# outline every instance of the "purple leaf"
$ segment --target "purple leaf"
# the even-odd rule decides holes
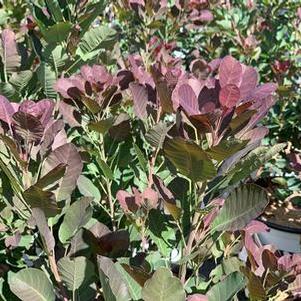
[[[153,179],[156,189],[158,192],[161,198],[163,199],[164,205],[168,212],[172,215],[175,220],[179,219],[181,215],[181,209],[178,207],[177,207],[175,199],[172,193],[164,184],[162,180],[158,177],[154,175],[153,174]]]
[[[201,113],[205,114],[215,112],[213,111],[219,107],[219,98],[220,88],[219,84],[216,84],[214,88],[209,89],[208,87],[204,87],[201,91],[198,97],[199,106]]]
[[[12,117],[15,112],[15,110],[12,105],[4,96],[0,95],[0,120],[1,120],[9,125],[10,125],[12,121]]]
[[[142,6],[146,5],[145,4],[144,0],[129,0],[129,3],[132,4],[137,4]]]
[[[289,153],[288,158],[290,160],[290,164],[289,164],[291,168],[297,172],[301,172],[301,154],[299,153],[295,153],[291,152],[293,153]]]
[[[13,114],[13,127],[16,134],[22,138],[28,143],[33,142],[38,142],[40,141],[42,137],[44,132],[44,128],[39,119],[32,115],[21,111],[19,111]]]
[[[138,118],[143,119],[147,117],[147,110],[148,98],[148,94],[145,86],[142,85],[137,83],[130,83],[130,85],[129,86],[133,97],[134,109],[135,113]]]
[[[2,31],[1,40],[1,47],[0,54],[2,58],[2,62],[4,66],[6,72],[11,73],[17,71],[19,66],[20,66],[21,60],[21,59],[18,53],[16,40],[15,39],[15,35],[13,31],[9,29],[5,29]]]
[[[207,296],[200,294],[195,294],[188,296],[186,300],[187,301],[207,301],[209,300]]]
[[[273,96],[270,96],[263,99],[261,99],[260,103],[259,101],[252,106],[251,109],[254,109],[258,111],[251,117],[251,118],[248,124],[244,129],[245,132],[250,129],[254,127],[267,113],[271,107],[275,104],[275,100]]]
[[[36,102],[29,100],[22,102],[19,108],[19,111],[29,114],[39,119],[43,126],[45,127],[49,121],[52,115],[54,108],[54,102],[48,99],[44,99],[37,102]]]
[[[43,138],[40,147],[40,151],[39,149],[42,159],[45,155],[51,148],[55,138],[59,132],[63,129],[64,125],[64,122],[61,120],[57,120],[52,122],[50,126],[45,130]]]
[[[211,71],[211,69],[208,65],[206,61],[202,59],[194,59],[190,64],[190,69],[194,76],[199,79],[202,80],[206,80]]]
[[[201,11],[200,10],[199,16],[199,20],[202,22],[209,22],[213,20],[213,15],[211,11],[209,10],[205,9]]]
[[[211,69],[211,73],[212,72],[216,71],[219,67],[222,60],[223,59],[217,58],[219,59],[213,59],[210,63],[209,61],[208,65]]]
[[[132,195],[126,191],[122,190],[119,190],[116,195],[116,197],[120,205],[126,214],[131,212],[135,213],[138,209],[140,207],[140,203],[137,203],[136,197]]]
[[[227,84],[231,84],[238,85],[241,80],[242,74],[242,67],[240,63],[237,60],[230,56],[225,56],[227,57],[223,58],[220,64],[219,69],[219,78],[221,87],[223,87],[227,85]]]
[[[66,132],[63,128],[62,130],[58,132],[59,133],[55,136],[52,146],[52,150],[54,150],[59,147],[67,143],[68,141]]]
[[[277,84],[273,83],[266,83],[256,88],[252,94],[252,98],[259,99],[259,100],[265,98],[269,96],[275,92],[278,86]]]
[[[54,89],[59,93],[65,98],[69,98],[69,95],[67,93],[68,89],[74,86],[70,79],[66,78],[61,78],[57,80],[57,81],[54,85]]]
[[[62,78],[58,79],[54,86],[55,91],[56,91],[62,95],[63,97],[67,99],[71,97],[72,99],[72,95],[69,94],[68,91],[73,88],[78,88],[76,89],[80,91],[80,93],[84,93],[85,91],[85,80],[79,75],[74,75],[69,78]]]
[[[204,81],[196,79],[197,78],[188,78],[188,76],[186,75],[184,75],[178,78],[178,82],[172,92],[172,100],[174,111],[175,111],[179,108],[180,104],[180,96],[179,89],[184,85],[188,85],[193,91],[196,97],[197,96],[198,96],[202,89],[204,85]],[[183,100],[182,98],[182,101],[185,101],[185,99]]]
[[[178,90],[179,99],[179,103],[181,106],[189,116],[191,115],[195,115],[199,113],[199,109],[198,104],[197,97],[194,91],[191,87],[191,86],[187,84],[184,84],[180,86]]]
[[[117,257],[122,255],[128,250],[129,244],[129,235],[128,231],[124,230],[118,230],[120,231],[112,232],[105,234],[98,239],[98,243],[99,247],[98,254],[99,254],[112,257]]]
[[[253,92],[257,85],[258,81],[258,74],[255,68],[243,65],[242,74],[242,78],[239,86],[240,94],[241,98],[243,99],[248,96],[251,92]]]
[[[260,141],[267,135],[269,131],[268,128],[264,127],[257,127],[253,129],[252,129],[245,133],[240,137],[240,139],[245,140],[249,140],[249,143],[254,143]]]
[[[117,77],[121,90],[127,89],[128,88],[130,83],[134,81],[134,77],[131,71],[126,70],[122,70],[117,73]]]
[[[239,100],[240,98],[240,92],[237,86],[236,86],[232,84],[229,84],[225,86],[220,90],[219,98],[220,104],[224,107],[230,108],[234,107]]]
[[[7,236],[4,241],[7,248],[12,248],[10,249],[16,248],[19,244],[21,239],[21,235],[19,231],[16,232],[16,233],[11,236]]]
[[[85,65],[81,67],[80,72],[82,76],[86,81],[90,82],[94,82],[94,79],[92,67],[89,66],[89,65]]]
[[[79,154],[76,148],[73,144],[69,143],[57,148],[53,151],[50,154],[46,159],[42,167],[41,176],[45,175],[50,171],[62,163],[67,165],[66,171],[64,176],[59,182],[59,186],[56,192],[57,201],[61,201],[70,197],[72,192],[76,186],[77,179],[81,173],[83,165]]]
[[[79,127],[80,125],[76,117],[77,117],[76,114],[77,112],[73,106],[69,104],[64,101],[60,101],[59,104],[59,110],[62,115],[63,115],[64,119],[70,127]]]
[[[97,83],[101,84],[105,84],[107,85],[112,83],[112,80],[113,78],[111,74],[107,72],[107,70],[104,66],[98,65],[93,65],[92,70],[94,82]]]
[[[261,232],[265,232],[269,231],[269,229],[264,223],[254,220],[249,223],[243,230],[245,234],[244,243],[247,250],[248,251],[253,255],[255,260],[259,265],[261,262],[261,253],[262,251],[255,242],[253,238],[253,235]]]
[[[172,113],[173,109],[171,97],[171,90],[168,86],[167,80],[166,80],[158,69],[154,66],[152,66],[151,71],[152,76],[155,82],[157,92],[159,97],[160,103],[162,110],[163,113],[167,112],[168,113]]]
[[[147,208],[156,208],[158,205],[158,196],[157,192],[150,188],[146,188],[143,192],[142,195],[142,199],[144,199],[144,204],[145,204]]]
[[[32,215],[38,228],[41,235],[42,236],[46,246],[48,252],[52,252],[55,246],[55,241],[53,235],[48,226],[47,220],[45,215],[43,211],[39,208],[33,208],[32,211]]]
[[[285,254],[278,259],[278,265],[280,269],[287,271],[287,272],[292,271],[292,269],[298,266],[301,267],[301,255],[299,254]]]
[[[244,101],[245,102],[252,101],[256,103],[257,102],[258,106],[261,102],[261,100],[266,98],[272,95],[277,89],[278,85],[274,83],[266,83],[255,88],[248,96]]]
[[[221,140],[222,138],[222,136],[228,127],[231,121],[234,114],[235,109],[233,108],[229,108],[224,110],[223,111],[221,116],[221,120],[218,131],[219,139],[217,140]],[[220,141],[216,141],[217,144]]]
[[[147,84],[154,88],[155,86],[154,82],[150,74],[149,73],[145,71],[144,67],[142,66],[143,64],[141,57],[138,55],[129,55],[128,58],[128,60],[130,64],[130,70],[131,70],[133,75],[140,84]]]

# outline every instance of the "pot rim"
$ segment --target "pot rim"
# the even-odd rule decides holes
[[[259,219],[260,221],[264,223],[269,227],[272,228],[286,232],[297,234],[301,234],[301,227],[299,228],[298,228],[287,226],[280,225],[269,221],[265,221],[260,218]]]

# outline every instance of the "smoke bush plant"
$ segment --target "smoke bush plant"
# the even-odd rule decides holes
[[[170,67],[161,62],[147,67],[140,56],[129,56],[126,67],[112,75],[101,65],[83,66],[80,73],[58,80],[54,88],[63,96],[56,112],[52,100],[24,101],[18,106],[1,97],[3,133],[1,163],[3,172],[10,187],[6,201],[23,222],[22,232],[14,223],[10,226],[13,233],[5,239],[6,246],[13,251],[19,248],[21,233],[36,232],[40,235],[26,246],[30,268],[8,273],[10,290],[21,299],[28,294],[33,298],[37,293],[30,288],[34,285],[46,300],[74,298],[94,299],[101,295],[107,300],[110,293],[118,300],[140,299],[153,300],[157,294],[163,294],[165,300],[172,297],[182,301],[187,293],[207,293],[209,299],[224,294],[235,295],[255,276],[267,296],[278,294],[280,288],[270,292],[266,283],[261,284],[260,279],[266,272],[257,274],[262,264],[259,252],[259,263],[254,253],[250,253],[251,268],[246,266],[235,256],[238,252],[240,234],[248,238],[246,245],[248,252],[253,247],[249,223],[260,214],[267,203],[266,192],[253,184],[239,184],[261,165],[283,148],[282,144],[270,149],[258,145],[268,131],[257,124],[273,104],[274,84],[258,85],[257,71],[253,68],[243,65],[230,56],[207,63],[199,60],[193,62],[190,72],[186,72],[176,60]],[[224,264],[229,261],[234,263],[231,273],[225,268],[226,278],[219,265],[210,273],[215,275],[209,282],[203,278],[202,267],[212,257]],[[231,291],[219,291],[218,287],[229,282]],[[79,148],[68,142],[66,136],[71,137],[79,144]],[[39,261],[33,259],[40,247]],[[249,289],[249,294],[258,294],[257,290]],[[156,288],[163,281],[167,287]],[[168,291],[169,285],[175,286],[176,290]],[[269,256],[277,261],[271,250]]]
[[[99,13],[98,5],[70,5],[63,10],[53,2],[46,1],[46,10],[35,3],[31,5],[32,16],[27,18],[26,29],[35,46],[31,56],[40,58],[28,70],[24,69],[14,33],[8,29],[2,32],[1,56],[3,64],[1,89],[6,96],[0,97],[1,232],[1,299],[6,300],[140,300],[230,300],[234,299],[267,300],[283,300],[300,294],[300,255],[281,255],[271,246],[259,246],[254,240],[254,234],[268,230],[265,225],[255,220],[262,212],[269,200],[265,190],[251,182],[249,176],[284,148],[284,143],[271,147],[261,146],[261,141],[269,131],[259,123],[274,104],[277,85],[273,83],[260,84],[256,69],[241,63],[229,55],[209,61],[198,58],[192,61],[188,72],[181,60],[173,56],[174,43],[161,43],[158,37],[146,37],[140,53],[114,57],[113,63],[105,53],[112,50],[116,33],[113,29],[89,26]],[[183,18],[181,26],[195,27],[212,18],[207,1],[178,2],[173,9]],[[171,7],[164,1],[117,1],[112,7],[144,17],[156,18],[155,12],[170,12]],[[244,247],[248,255],[245,262],[238,255]],[[51,38],[47,33],[54,31],[61,33]],[[62,46],[66,37],[68,48],[65,53]],[[33,89],[32,84],[37,77],[40,81]],[[178,19],[176,14],[171,17],[172,22]],[[105,62],[101,66],[96,57]],[[27,100],[31,99],[48,98],[37,101]]]

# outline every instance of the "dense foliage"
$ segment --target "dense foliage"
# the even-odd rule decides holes
[[[270,245],[262,246],[255,238],[257,233],[270,230],[265,224],[257,220],[272,197],[283,200],[300,191],[300,75],[301,8],[293,1],[229,1],[191,0],[187,1],[147,0],[85,1],[16,0],[1,1],[0,86],[0,230],[0,300],[147,300],[199,301],[206,300],[288,300],[301,295],[301,256],[297,254],[283,254]],[[266,189],[267,183],[274,183]]]

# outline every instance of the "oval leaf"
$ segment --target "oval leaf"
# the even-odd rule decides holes
[[[51,283],[48,279],[46,275],[40,270],[33,268],[27,268],[29,269],[24,269],[13,275],[10,280],[9,283],[11,291],[23,301],[54,301],[55,297],[54,290]]]
[[[175,138],[166,141],[164,145],[164,151],[167,157],[183,175],[187,177],[196,182],[213,178],[216,174],[216,169],[212,162],[206,153],[197,144],[190,142],[186,141],[181,138]]]
[[[45,161],[43,165],[41,173],[42,177],[46,175],[50,171],[62,163],[67,165],[65,175],[61,178],[59,182],[59,186],[56,192],[57,201],[63,200],[69,198],[76,185],[77,180],[82,170],[83,165],[80,156],[76,148],[73,144],[69,143],[61,146],[57,148],[52,152],[50,154]]]
[[[178,278],[174,277],[169,269],[165,268],[159,268],[154,274],[151,279],[147,280],[142,290],[142,294],[143,300],[148,301],[185,301],[185,292],[183,286]]]
[[[81,257],[75,257],[72,261],[69,257],[65,257],[61,258],[58,262],[58,269],[61,276],[63,282],[65,283],[68,290],[72,291],[73,295],[80,296],[82,293],[78,290],[85,290],[90,283],[93,278],[94,274],[94,265],[86,257],[80,256]]]
[[[63,222],[60,227],[59,232],[59,238],[62,243],[67,243],[68,240],[83,226],[92,218],[92,210],[90,206],[90,198],[83,198],[79,200],[74,202],[68,209],[65,214]]]
[[[246,184],[248,185],[241,186],[233,191],[226,200],[222,208],[217,216],[213,222],[212,229],[220,231],[225,230],[230,230],[235,231],[244,228],[249,222],[257,217],[261,214],[268,203],[268,199],[265,190],[258,186],[253,184]]]

